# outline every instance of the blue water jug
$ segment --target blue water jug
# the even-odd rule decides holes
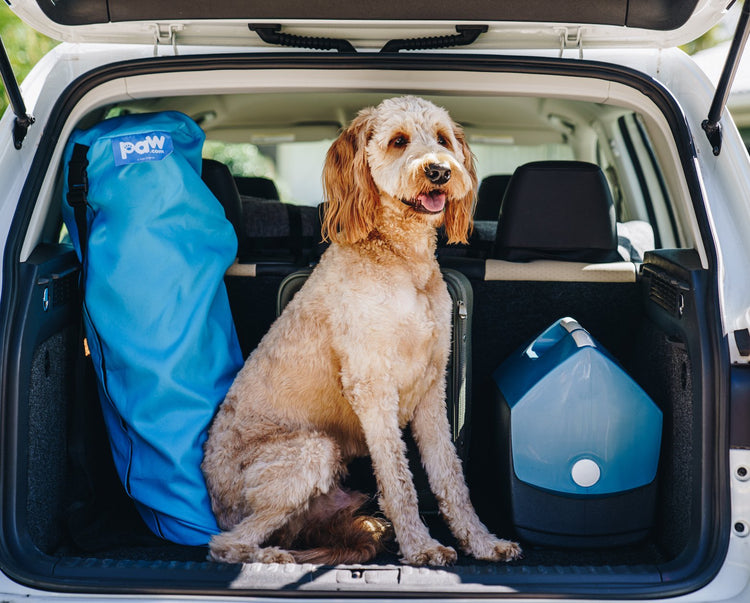
[[[540,544],[559,546],[609,546],[633,542],[643,537],[652,525],[662,426],[662,412],[637,383],[630,378],[615,359],[573,318],[562,318],[508,358],[492,375],[497,388],[500,429],[504,437],[499,451],[507,478],[514,526],[523,539]]]

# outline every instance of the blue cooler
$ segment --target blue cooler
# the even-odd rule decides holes
[[[573,318],[563,318],[552,325],[528,345],[518,350],[493,373],[497,389],[501,437],[498,452],[507,471],[513,522],[520,538],[532,544],[581,547],[618,546],[634,542],[644,537],[653,523],[656,492],[656,479],[662,431],[662,412],[609,354]]]

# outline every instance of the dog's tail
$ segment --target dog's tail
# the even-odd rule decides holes
[[[289,549],[297,563],[311,563],[329,565],[367,563],[379,553],[385,550],[385,546],[392,536],[391,526],[385,519],[365,514],[363,508],[370,499],[360,492],[352,492],[337,488],[333,491],[319,496],[312,501],[308,510],[295,521],[295,533]]]

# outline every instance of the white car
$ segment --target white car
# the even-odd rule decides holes
[[[149,600],[395,599],[590,600],[750,601],[750,163],[741,137],[702,70],[676,46],[696,38],[723,17],[728,0],[573,2],[521,2],[239,3],[135,2],[12,0],[9,8],[38,31],[63,41],[42,59],[16,91],[6,65],[1,68],[13,105],[0,120],[0,337],[0,523],[0,597],[4,600]],[[117,116],[180,111],[205,132],[204,156],[230,167],[239,256],[224,278],[242,354],[249,355],[276,316],[279,287],[289,275],[314,265],[321,252],[317,207],[323,200],[320,176],[327,148],[361,108],[408,93],[444,106],[465,131],[481,185],[468,245],[437,245],[440,265],[470,285],[473,303],[459,307],[455,321],[470,319],[463,377],[449,395],[450,418],[474,505],[482,521],[501,537],[520,540],[524,557],[508,563],[480,562],[464,555],[451,567],[414,567],[400,563],[397,542],[370,564],[329,566],[305,564],[224,564],[206,560],[207,546],[179,544],[149,531],[117,477],[99,405],[96,378],[82,350],[79,262],[63,217],[67,143],[72,133]],[[521,413],[495,373],[519,348],[531,358],[547,349],[528,344],[551,325],[570,316],[586,330],[615,369],[594,381],[591,371],[565,373],[529,415]],[[425,491],[418,463],[413,466],[425,523],[447,545],[452,543]],[[499,232],[523,233],[540,225],[548,241],[528,244],[531,254],[510,254]],[[617,413],[609,394],[627,394],[621,371],[648,403]],[[594,169],[598,188],[576,183],[570,191],[551,175]],[[376,495],[366,460],[350,467],[351,480]],[[506,223],[513,203],[532,208],[525,225]],[[524,172],[540,193],[534,206],[518,190]],[[544,454],[563,445],[579,450],[554,466]],[[604,234],[586,207],[606,208]],[[552,416],[561,418],[540,436],[527,435]],[[149,302],[167,311],[180,300],[160,297]],[[561,406],[573,390],[586,409]],[[604,236],[607,254],[589,253]],[[612,477],[621,486],[596,489]],[[577,243],[556,239],[561,230]]]

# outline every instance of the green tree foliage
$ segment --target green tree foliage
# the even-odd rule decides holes
[[[732,33],[727,28],[723,28],[716,26],[698,38],[680,47],[684,50],[684,51],[691,55],[702,50],[712,47],[730,38]]]
[[[0,36],[10,59],[17,81],[21,82],[37,61],[53,47],[58,43],[38,33],[24,23],[12,13],[4,2],[0,2]],[[0,80],[0,116],[4,112],[8,102],[5,89]]]

